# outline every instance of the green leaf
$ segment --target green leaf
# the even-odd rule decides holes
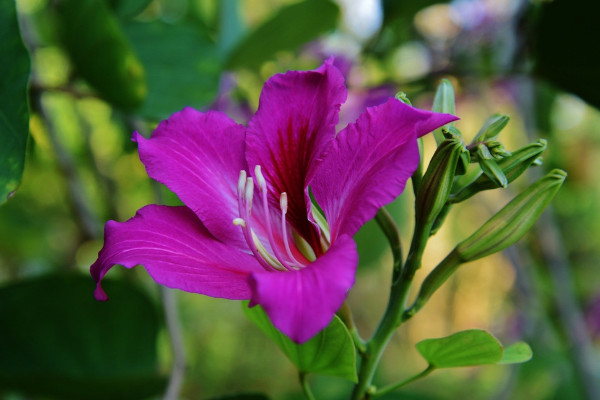
[[[145,102],[137,112],[144,117],[162,119],[186,106],[197,108],[203,108],[213,101],[217,93],[220,73],[217,50],[206,34],[196,27],[182,24],[172,25],[161,22],[142,23],[132,22],[124,26],[126,33],[130,39],[145,68],[148,82],[148,95]]]
[[[29,55],[21,39],[14,1],[1,1],[0,6],[0,60],[4,60],[0,64],[0,204],[4,203],[16,190],[21,179],[24,167],[26,148],[29,130],[29,114],[27,92],[30,69],[30,62]]]
[[[346,327],[336,315],[330,325],[308,341],[300,345],[294,342],[275,328],[264,311],[258,305],[249,309],[247,300],[242,303],[244,312],[249,319],[254,323],[270,338],[279,346],[294,365],[303,373],[312,373],[340,377],[355,382],[357,381],[355,351],[353,341]]]
[[[104,0],[63,0],[57,3],[56,15],[59,22],[62,42],[78,74],[88,82],[105,100],[118,107],[128,110],[134,109],[140,105],[146,96],[147,90],[146,82],[143,68],[115,17]]]
[[[473,366],[491,364],[495,364],[502,360],[503,354],[503,348],[499,341],[491,334],[482,330],[474,329],[459,332],[443,338],[427,339],[417,343],[416,347],[420,354],[435,368],[444,368]]]
[[[523,342],[517,342],[504,348],[504,354],[502,360],[497,364],[512,364],[523,363],[528,361],[532,358],[533,354],[531,348],[527,343]]]
[[[92,295],[95,285],[90,276],[72,275],[50,275],[44,277],[21,281],[0,288],[0,381],[0,387],[23,392],[32,396],[45,396],[63,399],[140,399],[163,392],[167,380],[158,374],[156,350],[156,343],[160,322],[156,307],[145,294],[132,285],[106,279],[106,285],[111,294],[111,301],[103,303],[95,301]]]
[[[283,7],[270,19],[251,32],[243,39],[237,45],[231,53],[227,63],[227,68],[236,68],[243,67],[257,69],[266,61],[274,57],[277,52],[295,49],[301,45],[315,39],[321,34],[336,27],[339,11],[338,7],[331,0],[307,0],[298,3]]]

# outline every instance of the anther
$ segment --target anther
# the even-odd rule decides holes
[[[240,218],[237,218],[233,219],[233,225],[238,226],[242,226],[244,228],[246,227],[246,223],[244,219]]]
[[[240,173],[238,183],[238,194],[243,193],[246,181],[247,175],[245,170],[241,170]]]
[[[253,178],[247,178],[246,181],[244,196],[245,196],[246,204],[248,215],[252,214],[251,213],[253,195],[254,183],[252,179]]]
[[[266,181],[261,171],[261,166],[256,164],[255,169],[255,176],[258,186],[261,191],[266,191]]]

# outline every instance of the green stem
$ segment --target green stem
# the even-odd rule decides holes
[[[422,378],[428,375],[436,369],[430,364],[425,370],[405,380],[398,383],[387,386],[381,389],[376,391],[372,396],[373,398],[377,397],[382,396],[398,389],[412,382]]]
[[[389,244],[390,244],[393,258],[393,265],[394,271],[400,270],[402,263],[402,252],[400,234],[397,225],[389,212],[383,206],[377,213],[375,217],[376,221],[388,240]]]
[[[372,392],[372,381],[383,352],[397,327],[403,322],[402,317],[405,309],[407,297],[416,271],[420,266],[422,257],[428,237],[430,226],[423,226],[416,224],[409,253],[404,268],[394,268],[389,301],[383,317],[373,336],[367,344],[367,352],[363,355],[359,373],[359,380],[352,394],[352,400],[361,400],[368,399]],[[390,241],[392,248],[396,246],[396,241]],[[377,218],[382,218],[386,215],[382,212]],[[392,235],[388,236],[386,231],[389,240]]]
[[[307,374],[303,372],[299,372],[299,378],[303,391],[305,395],[308,400],[315,400],[315,399],[314,395],[313,395],[307,380]]]

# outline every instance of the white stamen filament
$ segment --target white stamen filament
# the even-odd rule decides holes
[[[268,271],[272,271],[276,269],[267,263],[260,255],[253,240],[250,236],[251,229],[247,226],[246,221],[249,221],[249,210],[245,195],[247,194],[246,185],[247,181],[246,176],[247,176],[245,171],[241,169],[238,184],[238,211],[240,218],[234,218],[234,224],[240,220],[245,222],[239,226],[241,226],[244,237],[248,245],[250,250],[260,264]],[[249,195],[253,195],[251,191]]]
[[[292,270],[293,269],[283,258],[279,251],[277,246],[276,246],[272,229],[270,215],[270,211],[268,205],[268,201],[267,194],[268,196],[266,181],[262,174],[260,165],[255,166],[255,175],[260,192],[262,196],[263,209],[265,217],[269,243],[278,262],[288,270]]]
[[[302,265],[294,256],[291,251],[289,244],[287,233],[287,229],[286,216],[288,203],[287,202],[287,193],[283,192],[280,196],[281,219],[281,226],[284,245],[287,255],[298,265]]]
[[[276,244],[273,227],[271,223],[271,212],[268,201],[267,183],[262,173],[260,166],[255,166],[254,180],[245,170],[240,171],[237,189],[239,217],[233,219],[233,224],[242,228],[242,232],[250,250],[260,264],[268,271],[290,271],[297,270],[306,265],[306,260],[313,262],[316,258],[315,251],[307,241],[292,228],[291,231],[296,248],[304,258],[300,261],[294,255],[290,246],[288,236],[288,224],[286,218],[288,207],[288,199],[286,191],[280,194],[281,223],[281,236],[285,250],[284,254]],[[251,225],[251,213],[254,191],[255,178],[257,189],[261,196],[266,228],[271,252],[262,244]],[[324,252],[330,247],[330,234],[327,222],[323,216],[313,204],[312,207],[314,219],[321,230],[320,241],[321,247]]]

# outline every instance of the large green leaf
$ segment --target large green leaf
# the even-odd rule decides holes
[[[117,20],[108,7],[105,0],[62,0],[57,3],[56,14],[61,34],[61,40],[78,74],[88,82],[105,100],[118,107],[128,110],[134,109],[140,105],[146,96],[147,90],[143,67],[132,49]]]
[[[490,364],[494,364],[500,361],[503,355],[503,349],[501,344],[494,336],[487,332],[482,330],[473,329],[459,332],[443,338],[427,339],[417,343],[416,347],[420,354],[435,368],[445,368],[471,366]]]
[[[15,7],[15,1],[0,1],[0,61],[0,113],[0,204],[6,201],[16,189],[21,179],[24,167],[26,146],[29,130],[29,116],[27,92],[30,69],[29,55],[21,39]]]
[[[294,342],[275,328],[264,311],[258,305],[249,309],[247,300],[242,304],[246,316],[280,347],[293,364],[297,367],[300,372],[336,376],[357,382],[356,369],[356,356],[353,341],[345,326],[336,315],[329,326],[305,343],[300,345]]]
[[[600,9],[600,3],[586,0],[556,0],[547,2],[540,2],[539,18],[534,34],[533,49],[536,71],[542,77],[564,90],[572,92],[596,107],[600,107],[600,74],[598,74],[599,52],[595,49],[595,42],[600,36],[600,25],[597,20]]]
[[[216,47],[200,29],[192,26],[184,25],[172,25],[160,22],[149,23],[130,23],[124,27],[145,67],[149,92],[145,102],[138,111],[142,116],[158,119],[164,118],[186,106],[198,108],[206,107],[215,98],[218,88],[220,69],[218,63],[218,55]]]
[[[95,301],[93,297],[94,282],[89,276],[71,275],[50,275],[45,277],[22,281],[0,288],[0,388],[21,391],[30,395],[38,395],[64,399],[140,399],[162,392],[165,387],[166,379],[157,373],[156,342],[160,321],[156,306],[146,295],[130,284],[107,280],[106,285],[112,300],[105,303]]]
[[[339,8],[331,0],[307,0],[302,2],[283,7],[270,19],[251,32],[243,39],[237,45],[230,55],[226,66],[231,68],[244,67],[257,69],[266,61],[270,59],[279,51],[294,50],[303,44],[315,39],[324,32],[334,29],[337,23]]]

